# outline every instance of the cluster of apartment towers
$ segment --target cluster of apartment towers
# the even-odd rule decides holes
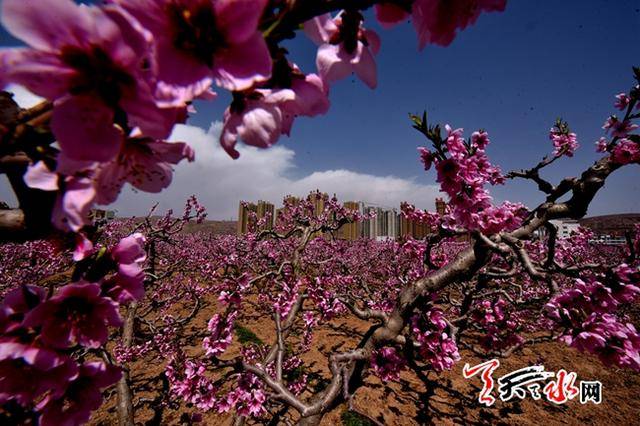
[[[375,217],[356,223],[346,224],[336,233],[336,237],[348,240],[355,240],[359,238],[368,238],[380,240],[395,239],[401,236],[405,237],[410,236],[416,239],[422,239],[432,231],[428,225],[409,220],[400,213],[399,209],[382,207],[359,201],[348,201],[343,204],[346,209],[357,211],[363,214],[375,212]],[[258,220],[270,215],[264,228],[271,229],[284,208],[275,209],[275,205],[267,201],[260,200],[256,203],[240,202],[237,225],[237,234],[242,235],[249,231],[251,214],[252,211]],[[319,216],[324,210],[324,197],[320,194],[311,194],[314,207],[314,213]],[[441,215],[445,214],[446,204],[441,198],[436,198],[435,203],[437,213]],[[294,204],[302,199],[288,195],[285,199]]]

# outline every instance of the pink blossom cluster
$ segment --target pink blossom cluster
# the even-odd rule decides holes
[[[233,338],[233,330],[235,321],[239,314],[242,301],[242,293],[248,288],[248,277],[245,275],[241,275],[238,280],[228,281],[226,290],[221,291],[218,300],[226,309],[224,313],[215,313],[208,323],[207,329],[210,335],[204,338],[202,344],[207,356],[216,358],[225,352],[231,343]]]
[[[560,338],[563,342],[581,351],[595,354],[607,366],[613,366],[629,368],[635,371],[640,371],[640,335],[631,323],[621,323],[615,315],[593,312],[581,325],[580,332],[576,334],[566,334]]]
[[[64,242],[53,239],[39,239],[19,243],[7,242],[0,244],[0,281],[0,296],[4,297],[7,292],[18,287],[26,282],[38,284],[47,278],[66,271],[71,265],[70,257],[63,255]]]
[[[63,421],[73,425],[85,423],[89,418],[91,411],[99,407],[102,401],[101,389],[112,384],[120,378],[120,369],[99,361],[79,364],[67,354],[69,349],[78,345],[88,348],[95,348],[104,344],[108,336],[108,326],[119,327],[122,322],[117,309],[117,303],[111,299],[100,295],[100,286],[91,282],[65,285],[52,297],[47,300],[44,289],[32,286],[24,286],[16,289],[7,295],[1,307],[0,318],[2,336],[0,340],[0,369],[2,373],[0,383],[0,404],[13,401],[40,414],[40,425],[58,424]],[[78,399],[79,392],[86,396]]]
[[[137,359],[141,359],[151,352],[154,348],[154,340],[149,340],[141,344],[128,347],[124,346],[121,342],[116,343],[113,352],[114,359],[120,364],[125,364]]]
[[[284,317],[288,314],[295,302],[299,292],[303,284],[307,280],[297,280],[292,283],[286,281],[282,281],[278,284],[281,284],[282,288],[278,293],[277,299],[274,304],[274,308],[277,313],[283,317]]]
[[[330,83],[340,80],[354,73],[366,84],[372,89],[377,86],[376,64],[374,57],[380,49],[380,39],[374,31],[363,28],[362,23],[363,18],[360,13],[352,10],[346,10],[334,18],[328,14],[317,17],[305,24],[305,32],[311,40],[319,46],[316,61],[317,68],[321,77],[325,82]]]
[[[427,254],[425,244],[412,238],[408,238],[400,247],[400,253],[415,262],[413,267],[408,270],[407,276],[413,280],[421,278],[426,274],[426,269],[424,265]]]
[[[167,355],[177,353],[177,335],[178,329],[175,325],[175,320],[169,316],[165,316],[163,327],[159,327],[153,337],[139,344],[135,344],[128,346],[124,345],[122,341],[117,342],[112,351],[114,359],[120,364],[125,364],[135,360],[140,359],[154,351],[158,353]]]
[[[262,388],[262,382],[254,375],[250,373],[243,373],[238,376],[238,380],[235,389],[228,393],[225,398],[221,401],[218,409],[221,413],[228,411],[234,407],[238,415],[245,416],[258,416],[265,412],[264,404],[267,398],[265,391]]]
[[[96,203],[103,204],[113,203],[125,182],[145,191],[158,192],[170,184],[172,172],[171,166],[185,158],[193,161],[193,152],[183,143],[165,142],[175,122],[184,121],[186,105],[178,96],[179,90],[171,90],[167,97],[160,94],[162,82],[158,81],[157,71],[167,67],[154,53],[153,36],[133,16],[118,5],[112,4],[100,7],[79,5],[70,0],[47,1],[31,3],[10,0],[2,4],[2,24],[12,34],[31,47],[3,49],[1,53],[3,66],[1,71],[3,84],[11,82],[23,85],[33,92],[53,102],[51,128],[62,150],[54,170],[41,161],[35,162],[25,177],[26,183],[33,188],[59,192],[52,220],[59,228],[77,231],[87,222],[89,209]],[[57,19],[49,19],[53,10]]]
[[[622,324],[615,314],[621,304],[635,301],[640,293],[640,268],[623,264],[614,270],[614,277],[608,277],[604,283],[596,279],[585,280],[577,279],[575,286],[555,297],[546,305],[547,315],[560,326],[565,327],[561,340],[573,347],[595,354],[607,365],[613,364],[623,367],[628,367],[640,372],[640,338],[632,324]]]
[[[508,313],[509,306],[504,299],[499,297],[494,300],[482,300],[475,305],[471,315],[474,323],[481,327],[483,334],[481,342],[485,349],[490,350],[496,350],[501,348],[510,347],[522,343],[523,339],[517,332],[519,331],[519,323],[515,315]]]
[[[226,351],[232,341],[233,335],[233,329],[234,321],[238,314],[238,310],[233,310],[226,315],[216,314],[212,317],[208,323],[207,329],[211,334],[203,339],[203,345],[207,356],[217,357]]]
[[[382,289],[377,291],[372,295],[371,300],[367,300],[367,307],[372,309],[381,311],[385,313],[389,313],[392,312],[394,307],[395,307],[395,303],[392,297],[396,296],[398,292],[397,288],[397,284],[394,282],[389,283],[395,286],[388,289]]]
[[[555,156],[560,156],[565,155],[569,157],[572,157],[575,151],[579,146],[576,134],[570,131],[567,123],[559,119],[556,124],[550,129],[549,137],[553,144],[554,149],[553,154]]]
[[[456,0],[448,2],[441,0],[415,0],[408,11],[403,5],[393,2],[383,2],[376,5],[376,15],[381,24],[385,27],[393,26],[397,23],[405,20],[410,16],[418,36],[419,48],[423,48],[428,44],[434,44],[447,47],[454,39],[458,29],[464,29],[475,22],[482,12],[504,11],[506,4],[506,0]]]
[[[216,384],[208,372],[206,361],[187,359],[179,349],[170,359],[165,372],[170,384],[171,391],[174,396],[194,405],[199,409],[204,411],[215,410],[222,413],[235,409],[238,415],[258,417],[266,412],[265,404],[267,400],[267,395],[262,382],[258,377],[249,372],[231,373],[228,377],[234,377],[238,379],[229,387],[229,382]],[[295,356],[288,356],[283,363],[283,375],[288,381],[287,386],[295,394],[299,394],[306,388],[308,377],[306,373],[294,374],[301,369],[302,360]],[[243,361],[247,363],[259,364],[266,354],[264,347],[252,345],[241,348]],[[266,366],[266,370],[270,375],[275,376],[275,362]]]
[[[308,291],[310,300],[312,300],[319,312],[322,320],[330,320],[338,314],[345,311],[345,309],[332,290],[340,279],[341,278],[325,277],[316,277],[316,279],[309,282]]]
[[[121,303],[127,303],[144,298],[144,272],[141,266],[146,259],[145,242],[145,238],[141,233],[136,233],[124,238],[110,251],[111,260],[117,265],[117,271],[113,274],[106,277],[102,285],[104,290],[111,297]]]
[[[622,111],[626,111],[625,116],[621,119],[614,115],[610,116],[604,123],[603,128],[611,137],[610,141],[605,137],[601,137],[596,143],[596,148],[597,152],[610,152],[612,160],[618,164],[623,165],[640,162],[640,137],[636,134],[630,133],[640,127],[632,121],[638,118],[638,114],[630,114],[635,107],[636,110],[640,109],[640,103],[638,99],[638,91],[640,90],[637,85],[631,92],[630,95],[623,93],[616,95],[616,101],[613,106]]]
[[[165,368],[165,374],[169,382],[171,391],[175,396],[181,398],[197,407],[200,410],[207,411],[216,406],[217,400],[216,393],[218,389],[214,386],[213,381],[209,378],[205,376],[206,366],[200,361],[185,360],[180,357],[174,357],[168,363]]]
[[[398,380],[400,377],[400,372],[406,367],[406,360],[398,354],[396,349],[392,347],[383,347],[375,350],[372,354],[370,361],[373,373],[385,382]]]
[[[474,132],[468,142],[462,137],[463,129],[454,129],[446,125],[447,136],[443,141],[438,130],[436,134],[430,134],[436,152],[429,151],[425,148],[421,148],[421,158],[427,170],[434,164],[437,172],[437,180],[440,184],[441,190],[449,195],[451,211],[444,220],[452,226],[459,226],[469,230],[479,230],[487,234],[492,234],[505,230],[515,229],[521,222],[527,209],[520,203],[505,202],[500,206],[491,205],[491,197],[485,188],[486,184],[496,185],[504,183],[504,178],[499,168],[492,165],[488,160],[485,150],[490,141],[486,132],[482,131]]]
[[[182,219],[182,223],[188,223],[191,219],[195,219],[195,223],[202,223],[206,219],[207,215],[206,208],[200,203],[195,195],[193,195],[187,199],[183,213]]]
[[[633,163],[640,163],[640,143],[638,143],[626,138],[621,138],[613,148],[611,152],[611,157],[613,161],[621,165]]]
[[[358,222],[369,218],[373,215],[369,213],[363,214],[356,210],[349,209],[340,204],[335,196],[330,197],[326,194],[319,191],[313,191],[305,199],[299,199],[295,197],[285,197],[283,201],[283,207],[276,220],[275,226],[275,230],[285,234],[300,224],[307,224],[320,231],[323,228],[335,227],[339,222],[349,223]],[[319,205],[323,206],[322,211],[318,211],[317,206]]]
[[[416,209],[414,205],[404,202],[401,205],[401,214],[408,220],[427,225],[432,229],[435,229],[442,224],[442,216],[436,213],[425,210]],[[425,156],[431,156],[431,153],[427,149],[420,147],[421,156],[423,152]],[[427,171],[431,164],[429,159],[422,158],[422,160],[425,165]],[[447,210],[450,208],[447,204]]]
[[[145,243],[146,239],[141,233],[137,232],[122,239],[112,247],[108,249],[104,247],[96,247],[82,234],[76,234],[77,241],[73,256],[74,260],[78,263],[76,269],[76,277],[82,277],[86,281],[99,283],[102,292],[119,303],[127,303],[141,299],[144,295],[144,273],[142,266],[146,259]]]
[[[616,116],[612,114],[605,122],[602,128],[609,134],[613,137],[623,138],[629,135],[630,132],[638,128],[638,125],[631,122],[630,120],[626,119],[621,120]]]
[[[568,238],[559,238],[556,244],[555,260],[564,265],[578,265],[588,261],[595,256],[593,245],[589,241],[594,238],[594,233],[590,229],[583,227],[578,227],[577,231],[573,231]],[[546,254],[546,248],[542,247],[538,252],[541,254]]]
[[[639,274],[636,268],[631,268],[624,264],[617,269],[617,279],[612,279],[607,285],[595,279],[587,280],[577,279],[575,285],[553,299],[547,306],[547,311],[550,317],[559,322],[569,321],[576,326],[582,319],[581,315],[592,312],[601,313],[612,313],[616,311],[619,305],[633,301],[640,293],[640,288],[636,285]],[[636,278],[635,282],[631,282],[630,277]]]
[[[446,332],[448,325],[445,319],[444,312],[440,309],[435,307],[424,313],[418,313],[411,317],[410,324],[410,329],[413,337],[420,346],[418,350],[421,358],[425,361],[429,362],[434,370],[438,372],[451,369],[456,362],[460,360],[460,357],[456,343],[452,337]]]
[[[144,277],[141,267],[145,257],[143,236],[135,234],[118,242],[115,246],[95,252],[91,244],[83,244],[76,250],[79,261],[75,273],[75,281],[59,288],[49,296],[43,287],[22,284],[6,295],[0,309],[0,403],[14,401],[40,415],[40,424],[80,424],[88,421],[91,411],[100,407],[102,400],[101,390],[119,379],[120,371],[117,367],[98,361],[77,362],[72,355],[77,348],[96,349],[106,344],[110,327],[120,327],[123,322],[118,309],[120,303],[141,299],[144,291],[142,281]],[[24,385],[25,376],[30,378],[29,386]]]
[[[316,84],[317,90],[290,87],[294,92],[284,100],[272,97],[272,92],[262,93],[257,90],[258,107],[263,114],[259,117],[249,107],[249,113],[255,117],[260,127],[260,134],[247,129],[246,120],[242,120],[244,125],[237,132],[233,128],[241,119],[233,116],[233,104],[224,118],[232,123],[229,139],[222,136],[223,144],[233,145],[240,132],[249,133],[247,143],[258,146],[269,146],[278,138],[279,134],[289,134],[292,117],[296,115],[312,116],[325,113],[329,106],[327,98],[329,85],[354,73],[371,88],[377,87],[377,71],[374,57],[380,49],[380,39],[376,33],[363,27],[363,15],[356,10],[347,9],[332,17],[329,13],[314,18],[304,24],[304,29],[309,38],[318,45],[316,64],[322,85]],[[463,29],[475,22],[482,11],[503,11],[506,4],[506,0],[495,0],[479,4],[468,5],[466,1],[455,0],[451,8],[442,9],[439,1],[427,1],[419,0],[414,3],[414,26],[419,35],[421,49],[427,42],[448,45],[455,38],[457,28]],[[377,5],[377,18],[386,27],[403,20],[405,13],[398,11],[397,6],[390,4]],[[283,80],[277,74],[279,70],[277,57],[273,69],[272,81]],[[298,105],[307,105],[302,108],[290,101],[299,97]],[[233,155],[238,155],[232,148],[227,150]],[[289,66],[296,71],[297,66]]]
[[[328,88],[323,80],[315,74],[303,75],[295,64],[288,64],[284,66],[275,68],[274,72],[279,70],[284,75],[280,76],[274,75],[272,79],[264,84],[243,92],[234,92],[234,100],[225,112],[222,132],[220,141],[223,147],[231,157],[238,158],[240,154],[235,147],[239,139],[250,145],[262,148],[267,148],[275,144],[282,134],[289,135],[295,118],[299,116],[307,116],[311,117],[326,113],[329,107],[328,94]],[[274,82],[287,81],[286,85],[282,86]]]
[[[629,105],[631,101],[630,97],[625,93],[623,92],[615,96],[616,100],[614,104],[615,108],[621,111],[624,111]],[[640,107],[640,104],[635,107]]]
[[[305,390],[308,383],[309,375],[305,371],[302,360],[299,356],[292,354],[286,354],[282,364],[283,379],[285,380],[288,389],[292,392],[297,395],[301,393]],[[266,370],[272,377],[276,377],[276,363],[274,362],[266,365]],[[243,353],[247,360],[250,360],[255,363],[260,363],[259,358],[253,356],[249,356],[249,351],[244,350]]]
[[[76,231],[86,224],[88,211],[94,203],[105,204],[113,202],[126,182],[143,191],[158,192],[171,183],[172,165],[184,159],[193,160],[193,151],[183,142],[166,142],[174,125],[186,120],[187,104],[196,98],[211,98],[210,83],[215,80],[220,86],[234,90],[249,87],[253,82],[270,74],[271,61],[265,41],[256,28],[265,2],[252,7],[244,7],[243,2],[216,2],[196,4],[169,1],[157,2],[112,1],[103,6],[79,5],[70,0],[50,0],[34,3],[9,0],[2,6],[2,22],[6,29],[31,47],[2,50],[2,81],[18,83],[53,102],[51,128],[61,148],[54,171],[38,161],[27,175],[26,182],[31,187],[60,192],[52,221],[59,227]]]
[[[494,301],[488,300],[483,300],[476,305],[476,308],[473,313],[473,318],[475,322],[483,326],[498,323],[504,320],[506,316],[504,311],[506,303],[502,298],[498,298]]]
[[[606,137],[600,137],[596,143],[595,142],[597,152],[605,152],[609,149],[608,146],[608,141]]]
[[[302,318],[304,325],[304,327],[302,336],[302,340],[300,344],[301,351],[306,352],[311,348],[311,344],[313,339],[313,332],[319,321],[311,311],[306,311],[302,314]]]

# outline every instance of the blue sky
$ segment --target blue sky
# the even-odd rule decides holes
[[[277,173],[291,182],[307,179],[318,172],[347,171],[358,176],[394,177],[424,187],[435,184],[435,172],[424,173],[418,160],[416,147],[424,142],[410,126],[407,113],[427,110],[430,120],[465,128],[467,134],[478,128],[486,128],[493,142],[488,151],[492,161],[506,170],[531,166],[552,149],[547,132],[557,116],[563,116],[577,134],[581,147],[574,158],[561,161],[545,174],[553,180],[578,173],[595,160],[594,142],[602,135],[601,126],[608,115],[615,112],[612,106],[615,94],[627,90],[632,85],[631,66],[640,64],[640,2],[631,0],[537,1],[511,0],[504,13],[483,14],[475,25],[462,32],[448,48],[429,46],[419,53],[413,27],[407,23],[390,30],[380,29],[368,13],[366,26],[377,30],[382,39],[382,48],[378,56],[378,89],[371,90],[353,76],[331,87],[331,108],[327,115],[311,119],[297,119],[290,138],[284,137],[278,144],[279,154],[290,157]],[[590,210],[589,215],[640,211],[640,168],[631,166],[613,176]],[[198,112],[188,123],[206,130],[220,120],[229,98],[222,92],[214,103],[197,103]],[[509,199],[533,206],[541,199],[532,184],[510,183],[491,192],[497,200]],[[291,58],[306,72],[314,72],[315,46],[302,35],[287,44]],[[255,186],[246,196],[269,197],[273,192],[260,193],[260,182],[249,179],[246,184]],[[134,204],[116,206],[123,211],[140,214]],[[16,45],[4,32],[0,40],[3,46]],[[251,152],[247,155],[269,158],[268,151]],[[205,192],[201,183],[192,182],[193,192]],[[414,200],[417,204],[432,208],[432,200]],[[225,208],[217,216],[230,216],[232,210]],[[234,200],[225,198],[223,202],[234,204]],[[426,193],[417,191],[416,195],[427,197]],[[350,174],[342,183],[348,186]],[[210,204],[217,204],[213,196]]]

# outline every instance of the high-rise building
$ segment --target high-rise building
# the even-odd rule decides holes
[[[438,215],[442,216],[444,215],[446,211],[447,203],[441,198],[436,198],[435,203],[436,211]]]
[[[259,200],[256,207],[257,217],[258,220],[266,218],[266,222],[264,225],[263,229],[273,229],[274,219],[274,213],[275,213],[273,204],[263,200]]]
[[[398,212],[395,208],[387,208],[376,206],[366,205],[362,202],[358,203],[360,212],[364,214],[375,214],[374,217],[362,221],[360,237],[378,239],[394,239],[400,235],[400,220]]]
[[[403,237],[407,237],[409,236],[415,239],[422,239],[431,233],[431,229],[429,225],[422,223],[420,223],[414,220],[408,219],[401,214],[400,221],[400,235]]]
[[[343,239],[350,240],[354,240],[358,239],[361,235],[362,231],[362,222],[352,222],[344,225],[338,230],[337,237]],[[349,202],[344,202],[344,208],[352,211],[360,212],[360,203],[351,201]]]
[[[307,200],[311,202],[313,207],[313,211],[312,213],[314,217],[319,217],[324,213],[325,205],[325,201],[328,197],[328,194],[317,191],[312,193],[308,196]],[[311,238],[315,238],[324,235],[323,231],[315,231],[311,236]]]
[[[285,197],[285,199],[286,201],[293,205],[297,205],[300,203],[301,199],[301,198],[290,195],[289,195]]]
[[[386,212],[388,226],[386,236],[395,239],[400,235],[399,228],[399,220],[400,216],[397,210],[394,208]]]
[[[309,195],[309,200],[312,202],[314,210],[313,213],[316,217],[321,215],[324,211],[325,205],[325,200],[329,195],[325,193],[315,192]]]
[[[274,205],[266,201],[259,200],[257,204],[252,203],[248,203],[241,201],[239,204],[239,209],[237,225],[237,233],[240,235],[247,233],[252,226],[256,225],[256,221],[267,217],[266,222],[262,228],[263,229],[273,229],[274,211]]]
[[[299,204],[301,200],[297,197],[295,197],[291,195],[287,195],[284,199],[284,206],[281,208],[275,210],[274,221],[274,227],[278,222],[279,218],[282,213],[284,212],[288,205],[295,206]]]
[[[423,239],[431,233],[432,229],[426,224],[407,219],[394,208],[388,208],[367,204],[361,201],[349,201],[344,203],[344,208],[364,214],[374,214],[372,218],[357,222],[344,224],[335,234],[338,239],[355,240],[359,238],[369,238],[381,240],[408,236],[418,239]],[[263,229],[272,229],[288,206],[294,206],[301,202],[300,198],[287,195],[283,208],[275,209],[273,204],[266,201],[259,200],[257,204],[241,202],[239,208],[238,223],[237,228],[238,234],[245,234],[253,224],[252,222],[269,216],[270,220],[266,221]],[[317,216],[324,213],[326,193],[314,192],[308,198],[313,207],[313,214]],[[440,197],[435,200],[437,213],[441,215],[445,214],[446,204]]]
[[[237,227],[237,234],[242,235],[248,232],[252,218],[251,212],[255,213],[257,212],[257,208],[256,204],[240,201],[239,205]]]
[[[274,216],[274,222],[273,220],[274,226],[277,225],[279,219],[281,215],[284,210],[284,208],[277,208],[279,209],[275,209]]]

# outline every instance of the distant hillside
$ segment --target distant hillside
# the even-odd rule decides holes
[[[207,232],[211,233],[215,235],[231,235],[236,234],[237,221],[222,221],[206,220],[200,224],[194,223],[190,223],[185,226],[183,232],[188,233],[203,232]]]
[[[199,224],[194,222],[186,224],[182,231],[186,233],[207,232],[216,235],[235,235],[236,233],[237,221],[228,221],[206,220]],[[150,219],[154,222],[158,220],[159,216],[154,216]],[[135,223],[144,219],[142,218],[134,218]],[[128,218],[120,218],[124,220]]]
[[[594,231],[597,234],[623,235],[625,231],[632,230],[635,224],[640,222],[640,213],[632,213],[628,214],[618,214],[590,217],[579,220],[580,225],[587,227]]]

